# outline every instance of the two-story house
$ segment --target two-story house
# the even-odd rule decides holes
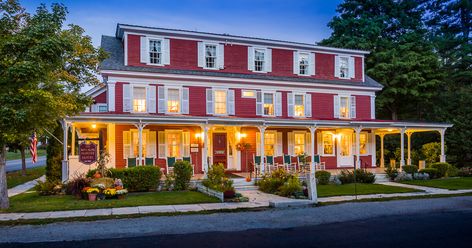
[[[69,157],[63,163],[65,176],[89,169],[78,161],[75,147],[78,142],[96,142],[100,148],[110,152],[112,167],[123,168],[132,165],[153,164],[166,170],[167,157],[190,157],[196,174],[203,174],[212,163],[223,163],[228,170],[246,172],[252,170],[253,156],[275,156],[275,163],[283,163],[282,155],[287,154],[295,157],[300,154],[319,155],[327,169],[362,167],[370,168],[384,165],[383,156],[376,162],[376,136],[380,136],[380,150],[383,155],[383,136],[395,133],[406,134],[408,149],[412,132],[439,131],[444,145],[444,130],[451,125],[443,124],[377,120],[375,116],[375,95],[383,86],[365,74],[364,61],[369,52],[364,51],[320,46],[295,42],[191,31],[118,24],[115,37],[102,36],[101,47],[110,55],[99,67],[104,82],[87,93],[94,98],[94,104],[82,114],[67,118],[64,122],[65,129],[72,128],[72,147]],[[401,165],[411,162],[409,148],[407,162],[402,148]],[[401,146],[404,147],[404,135],[401,135]],[[440,160],[445,161],[444,148]]]

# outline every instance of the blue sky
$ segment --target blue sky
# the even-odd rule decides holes
[[[278,39],[310,43],[314,43],[331,35],[327,24],[335,14],[336,6],[343,0],[275,0],[271,1],[265,0],[234,0],[230,1],[190,0],[144,0],[140,1],[120,0],[113,1],[109,0],[95,1],[88,0],[76,1],[57,0],[53,1],[45,0],[20,0],[21,4],[26,8],[28,12],[34,12],[41,2],[49,6],[54,2],[62,3],[68,7],[69,13],[66,23],[73,23],[81,26],[86,30],[86,34],[91,36],[95,45],[99,45],[101,35],[114,35],[116,24],[121,23],[158,27],[172,28],[239,35]]]

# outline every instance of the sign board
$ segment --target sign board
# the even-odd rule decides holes
[[[193,148],[198,148],[199,146],[199,144],[197,143],[192,143],[190,146]]]
[[[197,148],[193,148],[192,146],[191,151],[191,153],[198,153],[199,149]]]
[[[84,164],[89,165],[97,161],[97,145],[93,143],[85,144],[87,143],[81,143],[79,146],[79,162],[83,163]]]

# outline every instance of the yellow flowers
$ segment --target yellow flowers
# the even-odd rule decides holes
[[[97,188],[89,188],[85,191],[89,194],[94,194],[99,193],[99,189]]]
[[[110,189],[105,189],[103,193],[107,196],[115,196],[116,194],[116,192],[117,190],[113,188],[108,188]]]

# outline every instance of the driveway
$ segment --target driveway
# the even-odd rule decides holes
[[[6,170],[7,172],[21,170],[22,165],[21,160],[22,159],[17,159],[15,160],[10,160],[6,162]],[[32,163],[32,159],[31,158],[27,158],[26,161],[26,166],[27,168],[31,168],[43,166],[46,164],[46,156],[42,156],[38,157],[37,163]]]

